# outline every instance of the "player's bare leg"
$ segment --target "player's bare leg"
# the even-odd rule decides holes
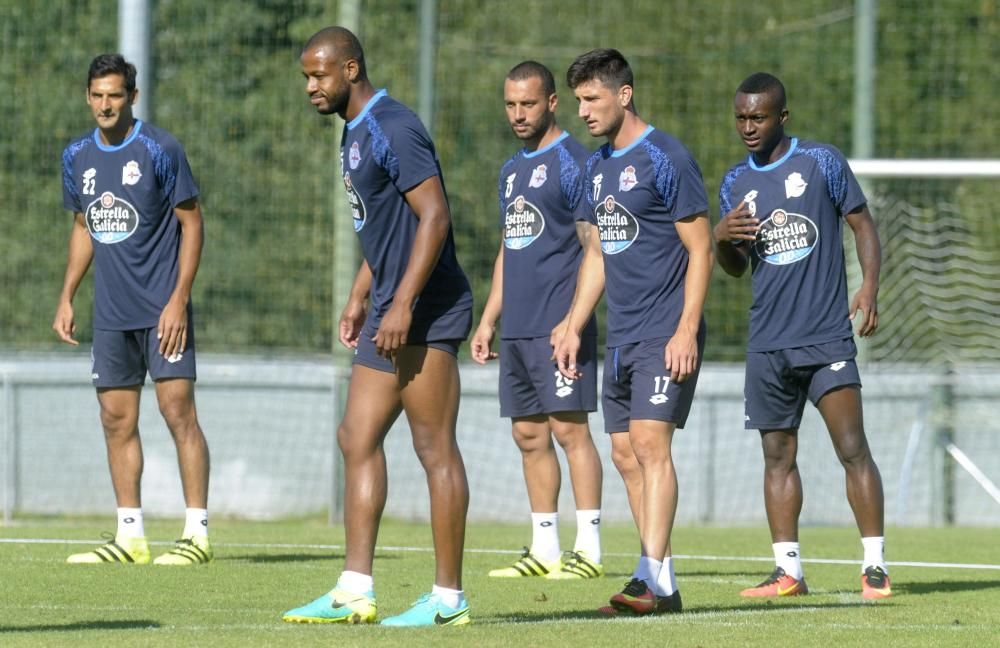
[[[561,485],[561,474],[546,414],[513,418],[512,423],[512,435],[521,453],[523,472],[529,500],[530,510],[534,513],[555,513],[558,507],[558,495]]]
[[[862,537],[884,536],[884,498],[881,477],[870,450],[864,430],[860,389],[855,386],[848,386],[828,392],[819,401],[818,408],[826,424],[837,455],[845,470],[847,496]]]
[[[104,431],[110,472],[117,505],[121,508],[141,508],[141,478],[143,470],[143,455],[138,426],[140,395],[140,386],[117,388],[103,388],[97,390],[101,421]]]
[[[797,430],[761,430],[761,436],[765,467],[764,482],[764,496],[766,513],[773,542],[798,542],[798,521],[802,506],[803,496],[801,480],[797,464]]]
[[[666,553],[675,516],[678,498],[678,486],[671,453],[671,444],[675,425],[671,423],[652,420],[634,420],[630,422],[628,437],[641,472],[642,486],[642,525],[640,533],[643,554],[661,562]]]
[[[627,431],[611,433],[612,459],[622,478],[625,486],[628,501],[637,530],[641,539],[643,530],[642,473],[634,452]]]
[[[383,441],[389,429],[401,411],[398,380],[395,374],[376,370],[359,364],[352,369],[345,414],[337,431],[338,444],[344,458],[345,478],[344,515],[346,550],[344,570],[371,575],[376,541],[387,492],[387,476]]]
[[[469,494],[465,468],[456,439],[456,428],[460,391],[460,382],[456,357],[444,351],[430,347],[404,346],[397,356],[402,402],[412,434],[414,449],[426,473],[431,505],[431,523],[435,549],[436,566],[435,585],[456,590],[462,590],[462,563]]]
[[[176,447],[179,467],[185,501],[188,508],[207,509],[210,462],[208,446],[198,420],[194,397],[193,381],[189,379],[164,379],[156,382],[156,391],[160,411],[173,437]]]
[[[586,412],[559,412],[548,416],[548,423],[553,435],[566,454],[574,496],[577,510],[597,510],[601,509],[602,483],[602,466],[600,457],[591,435]]]
[[[143,469],[143,453],[137,424],[139,415],[140,385],[117,388],[98,388],[97,393],[105,438],[109,466],[118,509],[118,526],[114,538],[94,550],[70,555],[66,561],[71,564],[148,564],[151,558],[143,527],[141,507],[141,477]]]

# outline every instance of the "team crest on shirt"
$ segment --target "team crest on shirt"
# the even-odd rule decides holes
[[[627,192],[637,184],[637,180],[635,167],[629,164],[621,173],[619,179],[619,187],[620,191]]]
[[[93,239],[100,243],[107,244],[119,243],[134,234],[139,224],[139,216],[134,206],[110,192],[104,192],[86,207],[84,214],[87,227]]]
[[[348,199],[349,204],[351,208],[354,228],[356,232],[360,232],[364,226],[366,221],[366,210],[363,202],[360,196],[354,188],[350,176],[350,172],[345,172],[343,178]]]
[[[361,157],[360,148],[358,142],[354,142],[350,148],[348,158],[349,166],[351,170],[357,169],[361,161]]]
[[[773,265],[787,265],[805,259],[815,248],[819,239],[819,231],[814,222],[804,215],[793,213],[777,208],[760,225],[754,247],[755,252],[761,260]]]
[[[122,185],[136,185],[142,176],[137,160],[131,160],[122,167]]]
[[[758,190],[751,190],[745,195],[743,200],[745,204],[749,210],[751,216],[756,216],[757,208],[755,200],[758,195]]]
[[[506,179],[506,187],[504,197],[509,198],[513,190],[513,185],[517,175],[516,172],[509,175]]]
[[[799,197],[803,195],[806,189],[808,183],[806,183],[799,172],[793,172],[786,178],[785,183],[786,197],[789,198]]]
[[[519,250],[528,246],[540,236],[545,226],[544,217],[538,207],[525,199],[523,195],[519,195],[507,205],[504,217],[504,232],[503,239],[505,247],[512,250]]]
[[[617,254],[625,250],[636,240],[639,230],[639,224],[636,218],[624,206],[617,202],[613,196],[607,196],[598,206],[595,211],[601,241],[602,251],[607,255]]]
[[[542,186],[547,179],[547,166],[544,164],[539,164],[533,171],[529,183],[529,187],[534,188],[538,188]]]

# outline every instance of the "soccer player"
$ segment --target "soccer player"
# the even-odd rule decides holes
[[[192,565],[210,562],[214,556],[208,538],[207,498],[209,475],[209,451],[197,417],[194,396],[196,369],[191,292],[203,248],[202,216],[195,181],[181,145],[168,132],[133,117],[132,107],[138,95],[135,67],[117,53],[96,56],[88,71],[87,100],[98,128],[68,144],[62,155],[64,206],[74,213],[66,271],[53,326],[62,341],[77,346],[72,300],[92,261],[95,267],[92,361],[92,382],[96,388],[118,514],[118,528],[113,540],[92,551],[70,555],[68,563],[150,563],[150,553],[144,530],[140,490],[143,459],[138,423],[140,394],[147,372],[154,382],[159,408],[176,445],[186,510],[185,529],[173,549],[153,560],[156,565]]]
[[[362,46],[354,34],[341,27],[327,27],[311,36],[299,58],[309,100],[320,114],[337,114],[347,122],[341,140],[341,168],[364,258],[339,323],[339,340],[355,352],[346,410],[338,430],[338,442],[344,458],[346,554],[344,568],[334,588],[307,605],[285,612],[285,621],[372,623],[377,616],[372,569],[377,534],[387,492],[386,460],[383,448],[384,436],[402,411],[406,414],[417,455],[427,475],[436,563],[434,587],[402,614],[384,619],[382,625],[401,626],[462,625],[470,620],[461,580],[468,487],[463,461],[455,437],[460,388],[456,355],[471,326],[472,297],[469,284],[456,259],[448,204],[435,147],[416,115],[369,81]]]
[[[851,322],[859,312],[858,335],[871,336],[878,326],[876,302],[881,258],[879,238],[864,196],[843,155],[833,146],[787,136],[784,129],[789,117],[783,84],[771,74],[757,73],[746,78],[737,89],[734,101],[735,127],[750,155],[726,173],[720,189],[721,219],[714,229],[720,266],[729,274],[739,278],[751,266],[753,300],[751,304],[745,387],[745,428],[760,431],[764,461],[764,496],[776,566],[769,579],[741,593],[746,597],[790,596],[808,593],[800,557],[798,522],[803,496],[797,463],[798,429],[807,397],[819,409],[845,473],[847,496],[863,539],[862,594],[867,600],[889,597],[891,590],[884,554],[883,491],[879,472],[870,452],[863,426],[861,392]],[[845,220],[853,232],[863,276],[862,285],[848,306],[842,230]]]
[[[566,74],[579,104],[578,112],[593,137],[607,137],[607,142],[588,160],[587,195],[593,210],[590,253],[585,257],[565,336],[555,352],[560,369],[570,378],[579,377],[579,335],[604,286],[607,299],[607,348],[603,378],[602,401],[606,431],[611,434],[613,460],[623,478],[641,542],[641,554],[631,580],[601,611],[643,614],[680,611],[682,607],[671,556],[670,537],[677,504],[677,481],[670,450],[675,429],[684,427],[692,402],[706,336],[702,313],[714,261],[707,199],[698,165],[684,146],[675,138],[647,124],[637,113],[633,100],[633,73],[620,51],[599,48],[577,57]]]
[[[524,146],[502,166],[499,176],[500,223],[503,237],[496,260],[489,297],[471,343],[472,358],[481,365],[498,356],[491,348],[502,309],[499,390],[502,416],[511,417],[513,437],[522,454],[522,465],[531,509],[532,544],[512,566],[490,571],[491,577],[541,576],[552,579],[594,578],[603,575],[599,527],[602,480],[602,466],[588,426],[588,413],[597,409],[596,324],[592,317],[585,327],[580,360],[582,377],[575,381],[561,375],[551,357],[573,297],[578,269],[590,229],[582,175],[589,152],[557,124],[555,81],[549,69],[536,61],[525,61],[512,68],[504,81],[504,99],[509,125]],[[557,509],[561,475],[552,440],[553,435],[566,454],[576,501],[577,534],[573,550],[561,560]]]

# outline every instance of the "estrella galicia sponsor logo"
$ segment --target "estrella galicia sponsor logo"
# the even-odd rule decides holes
[[[523,195],[519,195],[508,204],[505,211],[504,230],[504,244],[506,248],[513,250],[523,249],[536,240],[541,234],[545,226],[544,216],[537,207],[525,199]]]
[[[86,207],[85,218],[88,229],[93,239],[101,243],[110,244],[121,242],[134,234],[138,226],[139,218],[137,211],[131,204],[124,200],[115,196],[112,192],[103,192],[99,197]]]
[[[786,265],[802,260],[814,250],[818,242],[819,234],[817,226],[806,216],[777,209],[761,223],[754,246],[755,251],[761,260],[774,265]]]
[[[352,214],[354,228],[356,232],[360,232],[364,226],[366,221],[366,210],[363,202],[360,196],[354,188],[350,176],[350,172],[345,172],[343,178],[348,199]]]
[[[636,240],[639,230],[639,224],[635,217],[622,205],[618,203],[613,196],[607,196],[595,209],[603,253],[610,255],[620,253],[626,249]]]

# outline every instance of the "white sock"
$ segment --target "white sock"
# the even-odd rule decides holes
[[[124,508],[118,507],[117,512],[118,520],[116,538],[124,537],[129,538],[134,538],[145,537],[142,508]]]
[[[561,554],[558,533],[558,512],[538,513],[532,512],[532,541],[530,552],[537,558],[545,562],[552,562],[559,558]]]
[[[337,581],[337,588],[342,589],[353,594],[357,594],[366,595],[374,590],[373,581],[373,576],[352,571],[343,571]]]
[[[776,566],[782,568],[787,575],[797,580],[802,580],[803,576],[803,570],[801,562],[800,550],[800,546],[798,542],[777,542],[772,545]]]
[[[193,508],[186,508],[185,524],[182,536],[184,538],[189,538],[193,536],[200,536],[207,537],[208,533],[208,513],[207,509]]]
[[[597,563],[601,562],[600,524],[601,520],[600,510],[576,510],[577,532],[574,549],[578,552],[582,551],[592,560]]]
[[[649,589],[654,590],[663,564],[662,562],[646,556],[641,556],[632,577],[644,581]]]
[[[668,596],[674,593],[677,589],[677,585],[672,556],[665,557],[653,588],[654,592],[657,596]]]
[[[862,574],[867,567],[879,567],[888,575],[888,567],[884,558],[884,536],[876,536],[874,537],[862,537],[861,541],[863,546],[864,554],[864,558],[862,568]]]
[[[465,601],[464,591],[441,587],[435,584],[432,588],[432,594],[439,596],[444,604],[451,608],[456,609],[461,608]]]

